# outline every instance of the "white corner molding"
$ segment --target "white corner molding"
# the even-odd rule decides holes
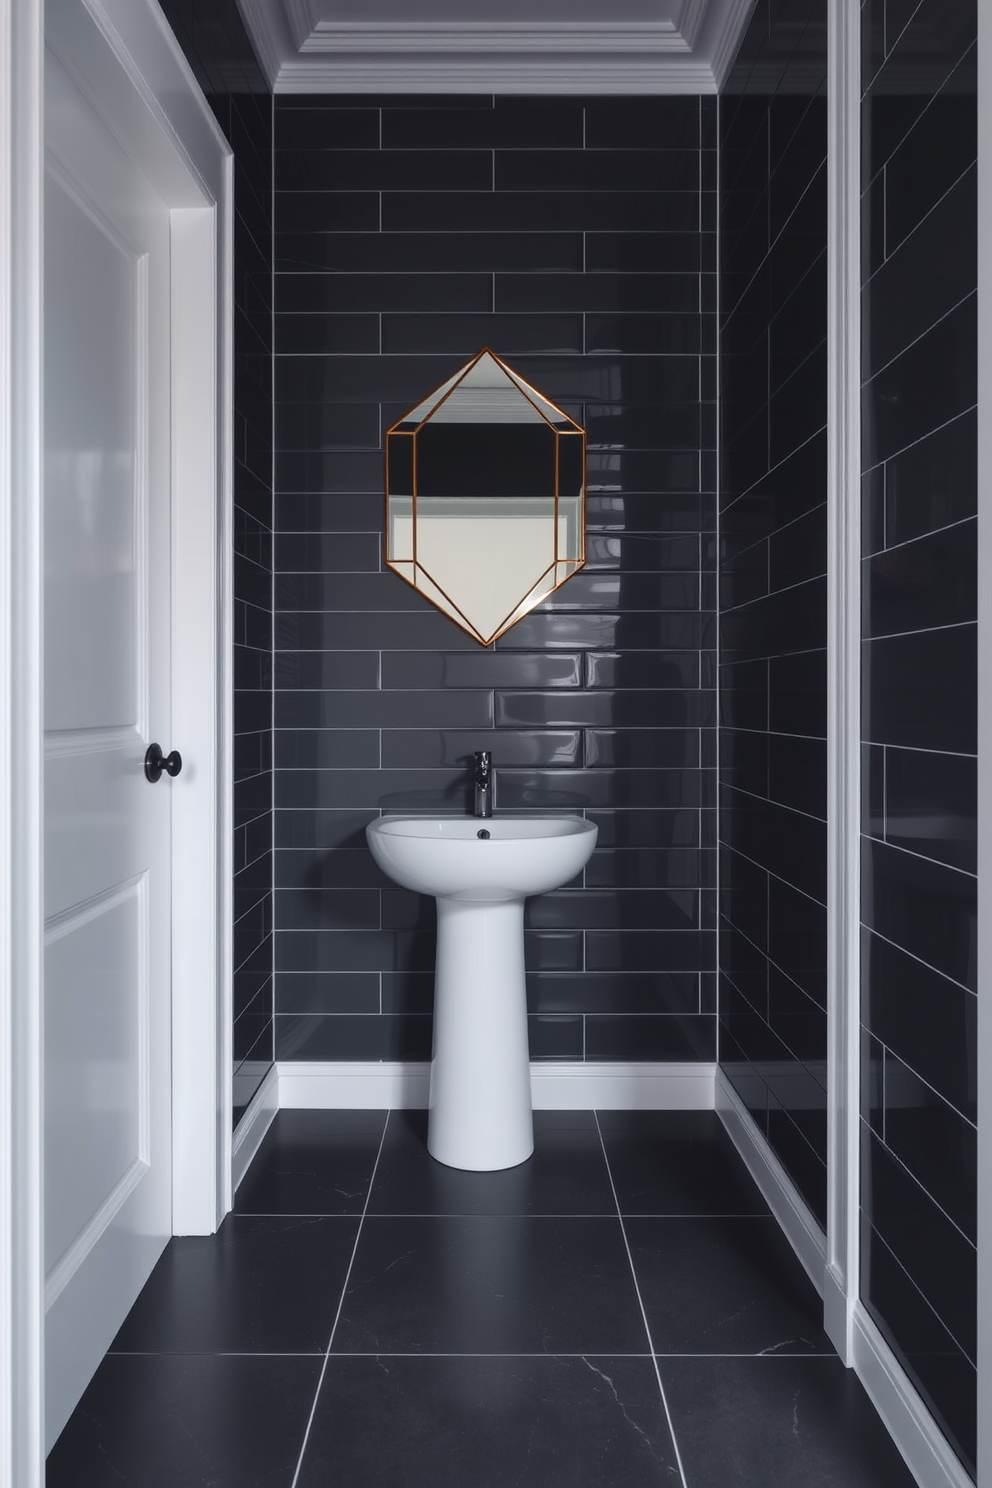
[[[276,93],[367,92],[383,93],[584,94],[713,94],[734,53],[754,0],[659,0],[656,17],[646,21],[642,7],[615,0],[608,17],[590,0],[571,0],[567,13],[542,1],[493,8],[483,20],[467,20],[436,0],[423,0],[413,17],[393,0],[367,0],[361,5],[330,5],[324,0],[237,0],[262,68]]]
[[[978,1071],[978,1400],[986,1405],[978,1414],[978,1482],[984,1487],[992,1482],[992,1411],[987,1408],[992,1395],[992,1004],[992,777],[992,31],[986,6],[979,14],[978,45],[978,395],[979,410],[978,489],[978,849],[977,909],[979,986],[977,1067]]]
[[[279,1108],[279,1081],[275,1065],[271,1065],[266,1075],[237,1126],[232,1140],[232,1192],[236,1191],[258,1151],[262,1141]]]
[[[715,1109],[760,1191],[819,1293],[823,1296],[826,1250],[826,1238],[815,1217],[800,1196],[793,1182],[752,1119],[723,1070],[718,1068],[716,1078]]]
[[[0,1482],[23,1488],[42,1488],[45,1476],[43,1374],[44,1315],[42,1159],[42,707],[41,410],[43,8],[34,0],[0,0]]]
[[[859,1293],[858,1256],[860,1083],[860,768],[861,496],[860,397],[861,375],[860,13],[845,0],[828,0],[828,325],[827,532],[828,612],[827,645],[828,732],[827,1055],[828,1126],[827,1267],[824,1289],[826,1330],[845,1365],[852,1362],[854,1309]]]
[[[532,1098],[534,1110],[626,1109],[631,1110],[713,1110],[715,1065],[703,1063],[531,1063]],[[291,1109],[426,1109],[428,1104],[430,1066],[427,1062],[327,1063],[280,1061],[278,1067],[279,1106]]]

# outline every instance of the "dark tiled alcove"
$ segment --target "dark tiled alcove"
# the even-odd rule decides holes
[[[428,1058],[434,946],[433,904],[383,880],[367,854],[363,826],[382,810],[464,810],[471,752],[491,748],[497,773],[497,808],[583,811],[600,826],[599,846],[582,880],[528,904],[527,930],[532,1055],[560,1059],[713,1059],[715,1052],[715,322],[716,100],[589,98],[276,97],[275,899],[276,1047],[279,1059]],[[487,344],[589,430],[588,567],[492,647],[482,649],[382,564],[383,430]]]

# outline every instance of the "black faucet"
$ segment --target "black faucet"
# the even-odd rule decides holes
[[[474,782],[474,816],[481,818],[488,818],[492,816],[493,803],[493,779],[491,751],[479,751],[475,753]]]

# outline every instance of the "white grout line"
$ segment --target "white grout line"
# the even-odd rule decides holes
[[[360,1220],[350,1260],[342,1286],[338,1305],[308,1419],[291,1487],[297,1488],[299,1477],[330,1355],[332,1345],[351,1275],[364,1222],[366,1217],[391,1112],[387,1112]]]
[[[661,1376],[652,1336],[639,1286],[624,1222],[599,1121],[598,1112],[593,1113],[613,1196],[636,1295],[649,1345],[661,1399],[667,1422],[679,1472],[682,1488],[687,1488],[685,1473]]]

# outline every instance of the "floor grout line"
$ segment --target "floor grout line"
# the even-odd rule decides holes
[[[626,1229],[599,1120],[598,1111],[593,1113],[616,1206],[617,1216],[635,1290],[645,1329],[660,1395],[668,1426],[678,1468],[682,1488],[688,1488],[681,1456],[655,1350],[651,1331],[638,1282]]]
[[[315,1392],[291,1486],[297,1488],[298,1481],[329,1360],[334,1337],[343,1306],[374,1184],[392,1112],[388,1111],[384,1122],[375,1161],[370,1178],[364,1207],[360,1218],[350,1259],[341,1289],[338,1306],[336,1311]]]

